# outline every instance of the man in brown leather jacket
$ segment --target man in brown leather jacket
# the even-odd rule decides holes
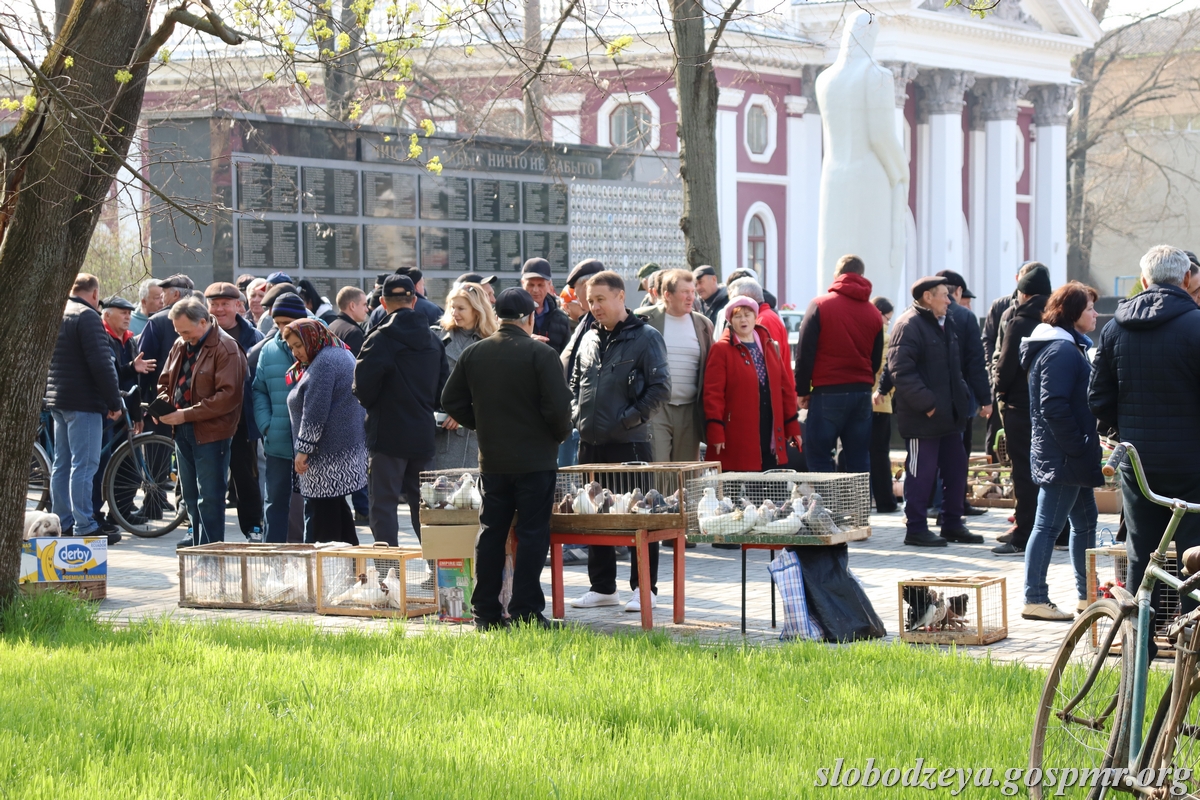
[[[169,316],[179,337],[172,347],[159,378],[157,400],[171,405],[177,410],[158,416],[159,423],[173,425],[180,486],[194,531],[194,544],[224,541],[225,501],[231,442],[240,420],[247,363],[238,343],[213,322],[204,304],[195,299],[185,299],[172,306]]]

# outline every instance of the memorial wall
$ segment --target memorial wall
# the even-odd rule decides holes
[[[181,271],[192,275],[198,286],[248,273],[264,276],[275,270],[310,279],[330,299],[346,284],[370,290],[379,274],[414,265],[424,272],[428,296],[440,305],[453,279],[466,271],[498,275],[500,288],[517,285],[522,261],[538,255],[549,260],[559,289],[574,262],[593,256],[630,276],[648,260],[667,267],[684,265],[684,241],[677,225],[683,203],[676,157],[631,153],[586,146],[550,146],[498,139],[422,138],[421,163],[436,155],[444,166],[439,176],[408,157],[408,133],[320,122],[219,113],[206,117],[157,119],[149,123],[148,163],[151,180],[173,196],[186,197],[210,224],[198,231],[184,218],[163,212],[151,215],[152,270],[157,278]]]

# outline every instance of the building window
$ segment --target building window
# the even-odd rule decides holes
[[[493,108],[488,115],[482,126],[482,131],[485,135],[489,135],[510,138],[523,138],[524,118],[522,111],[514,108]]]
[[[765,226],[761,217],[755,214],[750,221],[747,239],[747,266],[755,271],[760,279],[764,279],[765,274],[767,246]]]
[[[614,147],[635,148],[640,149],[645,147],[650,140],[651,117],[649,109],[641,103],[625,103],[618,106],[612,113],[610,117],[610,142]]]
[[[748,108],[747,133],[748,145],[752,154],[760,155],[766,152],[769,140],[767,115],[765,109],[760,105],[753,105]]]

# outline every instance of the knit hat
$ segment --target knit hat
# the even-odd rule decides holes
[[[757,313],[760,305],[752,298],[743,295],[730,300],[724,308],[724,315],[727,322],[731,320],[733,312],[738,308],[746,307]]]
[[[1030,296],[1051,294],[1052,290],[1049,272],[1045,266],[1040,265],[1032,268],[1021,277],[1017,286],[1019,292]]]
[[[265,293],[261,302],[264,308],[271,308],[277,298],[286,293],[296,294],[296,288],[291,283],[275,284]]]
[[[281,316],[293,319],[303,319],[307,317],[307,309],[302,299],[293,292],[283,292],[275,298],[270,311],[272,319]]]

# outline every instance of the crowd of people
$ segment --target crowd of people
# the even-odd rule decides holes
[[[50,494],[65,534],[120,536],[99,492],[102,447],[129,424],[173,437],[190,532],[180,546],[225,541],[226,504],[236,507],[240,532],[252,542],[358,542],[357,525],[367,525],[376,542],[399,543],[398,507],[406,501],[419,540],[419,475],[426,469],[479,469],[482,498],[473,613],[482,629],[504,625],[499,596],[508,532],[515,512],[517,542],[510,618],[546,625],[540,577],[547,555],[556,470],[577,463],[716,461],[727,471],[760,471],[785,466],[819,472],[868,472],[877,512],[898,512],[890,453],[893,421],[907,446],[903,491],[907,546],[983,543],[968,527],[967,466],[975,415],[1003,426],[1015,492],[1014,523],[992,552],[1026,558],[1025,617],[1070,620],[1049,598],[1045,576],[1054,546],[1069,547],[1080,603],[1085,600],[1084,553],[1094,542],[1097,513],[1091,489],[1100,484],[1100,433],[1118,433],[1139,447],[1157,491],[1200,501],[1200,483],[1187,468],[1188,446],[1200,443],[1200,423],[1184,412],[1200,382],[1185,349],[1200,335],[1198,263],[1188,254],[1164,245],[1141,260],[1143,292],[1121,305],[1090,358],[1097,292],[1075,281],[1053,289],[1047,267],[1032,261],[1021,268],[1013,295],[994,302],[981,329],[963,276],[947,270],[911,286],[912,304],[891,323],[893,303],[873,293],[862,259],[844,255],[829,288],[805,311],[793,360],[785,325],[753,270],[735,270],[722,286],[715,268],[663,269],[649,263],[637,275],[647,300],[631,309],[624,278],[593,258],[576,264],[559,294],[545,259],[524,262],[520,287],[494,292],[495,277],[468,272],[455,281],[441,308],[425,296],[423,275],[413,267],[380,276],[372,293],[346,286],[331,303],[309,282],[280,273],[211,284],[200,293],[185,274],[142,283],[136,305],[116,295],[103,300],[96,277],[80,273],[66,305],[46,389],[56,442]],[[567,547],[565,562],[587,565],[590,587],[574,607],[620,606],[617,547]],[[1124,481],[1132,582],[1144,567],[1164,514]],[[630,554],[628,611],[640,611],[636,554]],[[649,546],[651,603],[657,596],[659,549]],[[1179,547],[1200,542],[1200,527],[1183,524]],[[121,509],[128,520],[147,510]]]

